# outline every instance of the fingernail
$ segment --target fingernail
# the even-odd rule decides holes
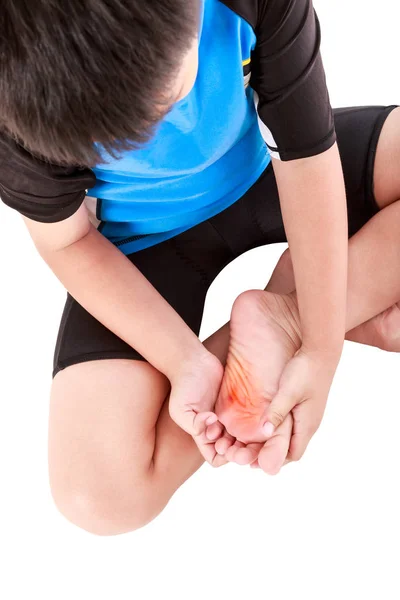
[[[211,425],[218,421],[218,417],[215,415],[211,415],[213,416],[208,417],[206,421],[206,425]]]
[[[269,422],[265,423],[262,429],[263,433],[268,437],[272,436],[275,430],[275,428],[273,424]]]

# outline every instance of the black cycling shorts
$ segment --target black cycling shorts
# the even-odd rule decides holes
[[[127,256],[132,262],[177,312],[195,333],[199,334],[207,291],[213,281],[225,266],[248,250],[268,244],[286,242],[274,172],[271,163],[258,180],[241,199],[217,215],[168,240]],[[334,113],[337,138],[346,183],[350,237],[358,231],[378,210],[373,191],[374,162],[378,140],[385,119],[395,106],[367,106],[335,109]],[[116,358],[145,360],[138,352],[109,330],[82,307],[68,292],[61,320],[54,356],[53,377],[61,370],[73,364],[93,360]]]

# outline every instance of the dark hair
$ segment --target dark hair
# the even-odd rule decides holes
[[[92,140],[101,144],[116,159],[115,151],[135,149],[151,137],[155,126],[169,110],[170,94],[182,60],[197,35],[199,0],[3,0],[0,16],[0,129],[24,145],[33,154],[53,163],[92,166],[103,162]]]

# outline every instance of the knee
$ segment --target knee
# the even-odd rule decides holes
[[[135,489],[123,487],[118,489],[112,484],[109,488],[95,489],[86,488],[76,489],[58,489],[52,484],[51,491],[54,502],[60,513],[71,523],[88,532],[98,536],[114,536],[135,531],[145,526],[157,517],[164,507],[150,483],[143,482]]]

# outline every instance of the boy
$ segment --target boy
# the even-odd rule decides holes
[[[260,465],[267,472],[276,473],[286,459],[299,459],[320,420],[347,330],[359,342],[376,343],[379,319],[354,329],[394,304],[400,297],[396,273],[400,256],[398,233],[400,185],[398,170],[400,117],[395,107],[371,107],[331,111],[319,49],[321,29],[309,0],[157,0],[144,4],[135,0],[71,0],[62,6],[38,0],[33,9],[24,2],[6,2],[2,21],[1,122],[1,200],[22,214],[38,251],[68,291],[55,351],[50,415],[49,454],[51,489],[58,508],[71,522],[102,536],[135,530],[156,517],[179,486],[206,460],[217,466],[229,460]],[[209,285],[224,266],[248,249],[288,239],[291,254],[280,261],[267,291],[252,290],[240,296],[232,309],[232,321],[202,344],[198,338],[205,296]],[[344,172],[350,228],[347,228]],[[347,256],[347,235],[353,236]],[[347,263],[349,267],[346,313]]]

